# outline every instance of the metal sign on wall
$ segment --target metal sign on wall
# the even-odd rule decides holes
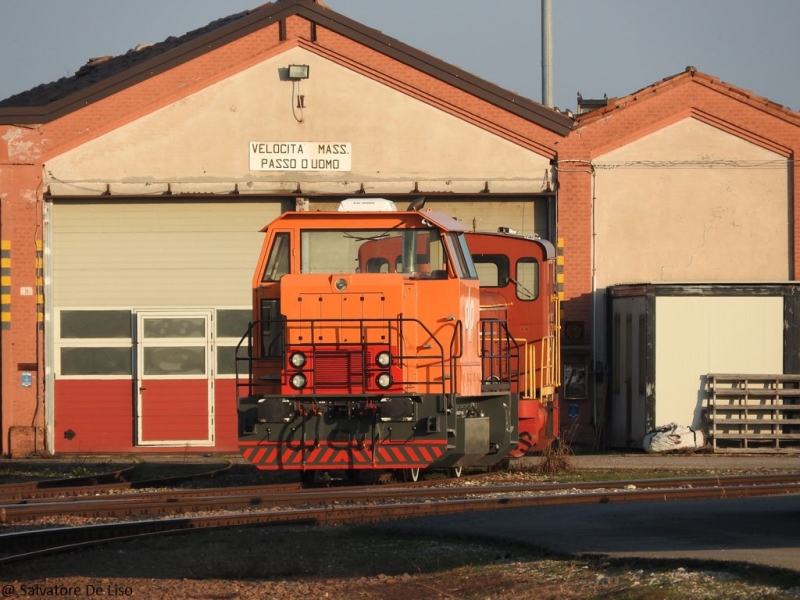
[[[249,143],[249,160],[250,170],[259,171],[351,171],[352,146],[350,142],[254,142]]]

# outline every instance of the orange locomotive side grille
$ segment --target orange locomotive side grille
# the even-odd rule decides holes
[[[447,449],[447,440],[384,442],[379,444],[353,445],[321,443],[318,447],[311,444],[276,442],[265,442],[246,444],[240,444],[240,451],[244,458],[263,470],[284,468],[288,466],[316,469],[369,468],[381,469],[400,468],[424,468],[440,458]]]

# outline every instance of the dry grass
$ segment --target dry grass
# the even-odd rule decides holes
[[[215,531],[201,531],[169,537],[133,540],[27,562],[4,565],[0,582],[12,582],[19,591],[22,583],[107,588],[109,583],[132,589],[134,597],[183,599],[214,598],[268,598],[273,599],[318,598],[330,600],[415,600],[419,598],[473,600],[620,600],[723,600],[787,600],[798,597],[800,590],[788,576],[756,569],[710,565],[558,557],[523,546],[437,537],[390,535],[372,525],[303,527],[299,526],[254,527]]]
[[[537,467],[537,472],[544,475],[550,475],[561,474],[573,471],[575,467],[572,460],[574,453],[571,448],[570,440],[572,439],[575,429],[575,423],[564,434],[563,436],[555,440],[542,452],[541,459]]]

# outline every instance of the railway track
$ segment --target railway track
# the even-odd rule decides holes
[[[135,494],[123,500],[116,498],[75,499],[62,501],[6,504],[0,510],[7,524],[38,514],[39,519],[46,515],[122,518],[196,512],[237,511],[233,512],[98,524],[85,526],[50,528],[0,534],[0,564],[110,541],[203,529],[253,525],[366,523],[422,516],[526,507],[607,503],[737,498],[800,493],[800,474],[774,474],[770,475],[691,478],[557,484],[491,485],[432,485],[400,485],[389,487],[358,487],[335,489],[298,489],[289,491],[260,486],[243,489],[187,490],[176,493]]]
[[[451,482],[425,482],[401,483],[386,487],[361,486],[332,489],[304,489],[298,484],[278,484],[193,490],[172,490],[99,496],[86,495],[47,499],[39,498],[0,503],[0,525],[8,525],[47,517],[126,518],[140,516],[158,516],[218,510],[239,510],[252,507],[315,505],[332,503],[377,502],[401,498],[451,497],[474,494],[486,495],[563,493],[578,490],[599,491],[637,488],[658,489],[705,488],[756,485],[800,484],[800,476],[793,474],[771,474],[769,475],[637,480],[597,482],[513,484],[509,485],[464,485],[468,479]]]
[[[0,504],[16,501],[30,501],[35,499],[89,496],[120,491],[174,486],[191,480],[215,477],[230,469],[234,463],[227,460],[220,466],[216,466],[206,471],[138,481],[127,479],[135,472],[137,465],[133,464],[125,467],[104,473],[62,478],[4,484],[0,484]]]
[[[67,495],[66,491],[80,487],[108,485],[112,482],[122,482],[124,478],[135,470],[136,463],[107,472],[69,477],[0,484],[0,501],[20,497],[31,497],[44,496],[48,494]]]

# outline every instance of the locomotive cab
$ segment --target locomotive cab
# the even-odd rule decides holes
[[[503,232],[468,232],[466,236],[473,260],[480,277],[482,318],[492,315],[502,315],[513,338],[521,346],[523,375],[519,400],[519,443],[511,453],[511,457],[520,457],[527,453],[543,451],[559,434],[559,410],[557,390],[560,386],[560,309],[556,286],[556,255],[554,246],[546,240]]]
[[[416,470],[427,467],[454,467],[497,464],[516,447],[520,377],[520,351],[503,318],[481,319],[479,279],[465,237],[466,227],[446,215],[429,211],[341,210],[334,212],[286,212],[262,230],[266,236],[253,281],[253,319],[236,352],[240,451],[260,469],[316,470],[387,469]]]

